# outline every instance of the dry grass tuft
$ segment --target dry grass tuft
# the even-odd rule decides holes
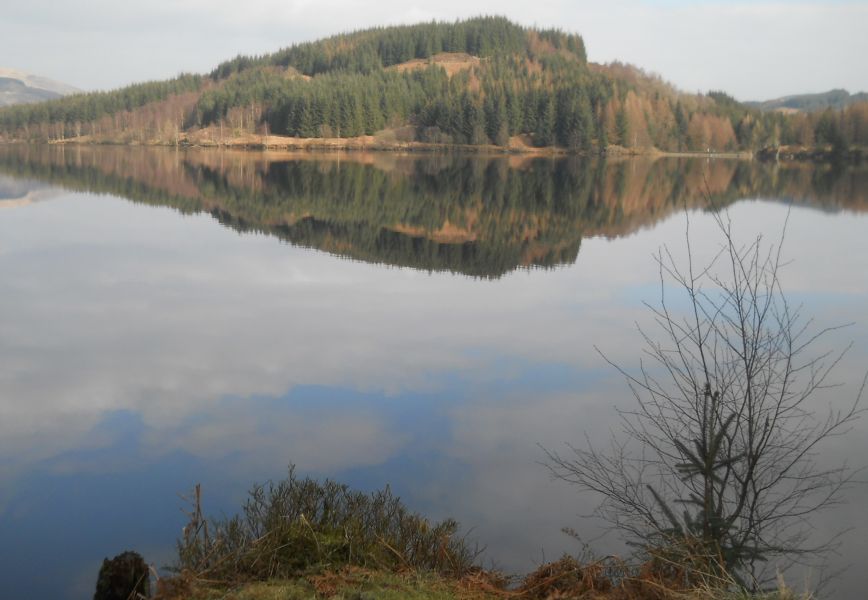
[[[178,576],[163,585],[168,597],[177,597],[198,583],[231,586],[246,582],[279,579],[287,580],[305,576],[324,592],[340,583],[339,578],[359,575],[358,568],[387,572],[413,571],[431,572],[457,580],[474,570],[479,550],[470,547],[459,533],[458,523],[452,520],[433,523],[408,509],[388,488],[368,494],[351,490],[346,486],[330,480],[318,481],[308,478],[297,478],[292,467],[284,481],[253,487],[241,514],[230,518],[208,519],[203,516],[200,491],[197,485],[188,523],[178,544],[178,556],[174,569]]]

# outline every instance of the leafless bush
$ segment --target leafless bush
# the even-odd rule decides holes
[[[834,352],[818,350],[821,340],[835,328],[816,328],[784,295],[780,279],[782,234],[778,244],[767,244],[761,235],[744,245],[736,242],[729,217],[724,213],[714,216],[723,241],[720,251],[707,265],[696,267],[688,228],[686,265],[680,266],[666,247],[656,255],[661,290],[659,305],[648,305],[656,321],[656,330],[639,329],[643,342],[643,357],[636,372],[607,360],[626,377],[638,406],[619,413],[624,435],[614,435],[609,448],[570,446],[566,454],[547,450],[548,464],[554,476],[600,495],[599,514],[647,553],[685,566],[700,557],[696,569],[753,590],[771,581],[775,570],[798,564],[815,564],[837,545],[836,534],[817,542],[809,519],[839,503],[856,472],[845,464],[829,467],[819,457],[823,443],[848,431],[860,412],[858,405],[866,382],[854,397],[842,405],[833,401],[824,412],[816,409],[818,391],[833,387],[828,376],[850,347]],[[676,309],[669,292],[674,285],[687,311]]]

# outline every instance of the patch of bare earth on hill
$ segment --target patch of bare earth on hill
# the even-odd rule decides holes
[[[404,224],[395,224],[389,228],[393,231],[413,237],[426,237],[436,242],[446,244],[457,244],[476,241],[477,235],[468,229],[452,224],[447,219],[439,229],[435,230],[430,230],[420,227],[416,227]]]
[[[481,63],[480,58],[464,53],[439,53],[427,59],[415,59],[388,67],[387,70],[391,70],[399,72],[422,70],[434,65],[442,67],[450,77],[460,72],[471,68]]]

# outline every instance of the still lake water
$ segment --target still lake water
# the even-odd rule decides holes
[[[659,297],[652,253],[665,243],[683,257],[686,208],[697,253],[706,256],[718,246],[709,205],[727,206],[739,235],[778,234],[788,213],[784,289],[823,325],[855,323],[827,341],[830,347],[855,341],[834,378],[846,385],[817,396],[817,406],[851,400],[868,361],[868,169],[770,165],[720,160],[594,161],[382,154],[290,154],[123,148],[0,147],[0,598],[90,598],[101,559],[134,548],[158,566],[169,562],[184,519],[179,495],[202,483],[206,513],[235,512],[251,483],[283,477],[290,462],[303,474],[329,476],[367,490],[390,484],[410,507],[435,518],[455,516],[487,550],[485,556],[507,570],[521,571],[578,547],[559,530],[569,525],[590,539],[600,528],[585,518],[595,501],[548,477],[540,448],[604,439],[616,425],[615,408],[632,406],[625,382],[594,352],[595,344],[621,365],[636,365],[641,347],[634,323],[648,321],[642,303]],[[848,503],[814,521],[820,532],[853,527],[834,566],[853,565],[838,581],[844,598],[868,587],[868,493],[864,487],[848,492]],[[848,436],[829,443],[821,459],[868,463],[868,424],[864,418]],[[598,552],[619,548],[611,535],[595,543]]]

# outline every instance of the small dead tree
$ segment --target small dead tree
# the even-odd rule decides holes
[[[687,225],[687,261],[680,267],[667,247],[656,254],[661,293],[658,305],[647,305],[654,315],[656,332],[638,327],[644,343],[644,354],[636,373],[602,356],[626,377],[638,406],[619,413],[624,436],[614,435],[608,448],[568,446],[569,452],[546,451],[552,475],[601,496],[598,514],[647,553],[696,565],[698,557],[705,573],[751,590],[764,586],[774,569],[785,569],[797,563],[814,564],[837,545],[833,535],[817,543],[808,522],[813,515],[838,503],[857,472],[845,465],[827,467],[818,459],[822,443],[847,431],[860,414],[859,401],[866,383],[842,409],[831,402],[825,411],[816,410],[817,392],[830,387],[829,374],[847,351],[818,352],[818,342],[835,328],[816,329],[784,295],[780,282],[782,234],[778,244],[768,245],[760,235],[744,246],[736,242],[728,215],[719,212],[715,218],[724,243],[710,263],[697,268]],[[686,299],[686,310],[676,310],[669,293],[672,286]]]

